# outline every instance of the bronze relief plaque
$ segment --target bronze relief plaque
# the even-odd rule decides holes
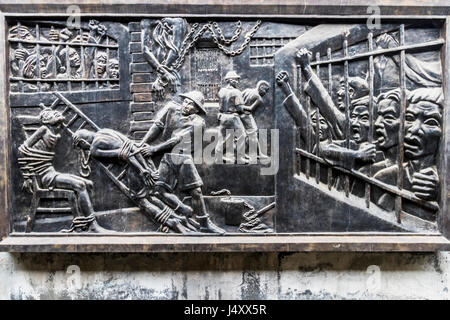
[[[74,22],[65,14],[43,15],[2,12],[2,92],[2,184],[1,249],[13,251],[197,251],[396,250],[448,250],[450,230],[448,206],[448,121],[449,19],[444,16],[384,16],[378,24],[370,24],[367,19],[330,16],[323,20],[289,15],[265,16],[173,14],[84,13]]]

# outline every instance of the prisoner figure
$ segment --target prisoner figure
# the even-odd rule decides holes
[[[437,199],[439,187],[439,178],[436,166],[436,157],[439,147],[442,130],[443,94],[441,88],[419,88],[408,93],[405,120],[404,152],[405,158],[403,178],[403,188],[412,192],[419,198],[432,201]],[[395,185],[397,181],[398,169],[398,165],[395,164],[378,172],[374,177],[382,181]]]
[[[248,164],[249,160],[245,153],[245,130],[242,122],[240,116],[244,109],[244,102],[241,91],[237,88],[240,77],[235,71],[229,71],[224,78],[226,85],[220,89],[218,93],[219,101],[219,113],[218,117],[219,123],[219,130],[222,140],[216,146],[216,162],[220,163],[224,160],[228,163],[235,163],[234,150],[234,141],[236,136],[237,164]],[[223,156],[223,151],[225,146],[233,146],[233,150],[226,150],[226,156]]]
[[[159,179],[156,183],[156,189],[161,199],[177,212],[179,212],[188,217],[192,215],[192,208],[184,204],[174,193],[174,188],[178,187],[180,191],[190,194],[197,214],[196,218],[200,224],[200,231],[208,233],[225,233],[212,222],[207,212],[201,188],[203,182],[196,169],[191,153],[193,149],[191,145],[194,140],[194,130],[204,130],[205,122],[199,113],[207,114],[204,108],[204,95],[198,91],[192,91],[179,96],[184,98],[183,105],[180,105],[174,101],[169,102],[156,117],[153,124],[142,140],[143,156],[151,156],[162,152],[163,156],[159,166]],[[182,153],[176,152],[187,149],[190,151]],[[161,142],[155,143],[157,139]]]
[[[339,129],[330,125],[330,123],[319,111],[319,132],[316,132],[316,110],[310,113],[310,121],[313,134],[313,141],[316,141],[315,136],[319,134],[319,146],[314,145],[312,152],[315,153],[319,147],[319,154],[332,164],[344,167],[349,167],[353,166],[355,160],[370,161],[375,157],[375,147],[372,145],[362,145],[361,148],[357,142],[350,143],[349,148],[345,148],[345,140],[341,140],[341,134]],[[307,125],[308,121],[306,112],[298,99],[295,95],[289,83],[289,77],[286,71],[281,71],[277,76],[276,80],[281,89],[286,97],[283,104],[295,122],[300,131],[303,140],[306,140],[308,129]],[[360,131],[354,134],[359,137]]]
[[[178,216],[161,202],[151,196],[148,198],[152,201],[148,201],[145,197],[153,193],[153,188],[158,178],[158,171],[151,160],[147,162],[140,153],[141,149],[136,146],[131,140],[119,132],[109,129],[101,129],[96,132],[90,131],[82,128],[73,134],[73,142],[74,146],[89,151],[89,157],[105,160],[112,159],[116,159],[127,162],[135,169],[136,169],[149,192],[136,194],[136,200],[141,207],[157,221],[177,232],[182,233],[187,233],[196,231],[195,227],[190,224],[185,217]],[[158,221],[158,217],[163,214],[168,216],[163,221]]]
[[[258,128],[253,116],[252,115],[261,104],[264,96],[265,96],[269,89],[269,83],[262,80],[257,83],[256,88],[250,88],[246,89],[242,92],[242,96],[244,101],[243,111],[240,115],[241,120],[243,124],[248,140],[249,145],[257,146],[257,151],[260,158],[264,159],[268,157],[261,148],[257,135]],[[257,159],[252,159],[250,154],[250,163],[256,163]]]
[[[100,158],[113,158],[128,162],[131,166],[135,168],[141,177],[145,184],[149,189],[153,188],[155,182],[158,178],[156,168],[150,168],[140,152],[140,149],[128,138],[119,132],[109,129],[102,129],[96,132],[90,131],[85,129],[81,129],[74,133],[73,138],[73,144],[85,150],[89,150],[89,156]]]
[[[157,78],[152,86],[152,90],[157,98],[162,99],[165,95],[165,88],[167,85],[172,92],[176,92],[180,84],[180,77],[178,72],[173,67],[177,59],[180,55],[180,51],[187,29],[187,23],[185,19],[179,18],[165,18],[155,21],[145,19],[141,21],[142,37],[142,45],[144,57],[147,61],[157,73]]]
[[[44,108],[39,115],[41,125],[19,148],[20,155],[18,160],[21,165],[21,169],[26,180],[24,186],[31,191],[32,177],[35,176],[42,187],[50,189],[57,188],[61,188],[71,190],[75,192],[80,210],[83,215],[93,220],[89,226],[88,231],[95,232],[102,232],[109,231],[99,226],[95,218],[95,214],[88,191],[94,186],[91,181],[75,175],[66,173],[61,173],[55,170],[53,163],[55,155],[55,149],[58,142],[61,137],[60,133],[63,129],[63,123],[65,119],[61,113],[50,108]]]
[[[108,72],[108,78],[114,79],[118,79],[119,77],[119,62],[118,60],[113,58],[114,59],[109,59]]]

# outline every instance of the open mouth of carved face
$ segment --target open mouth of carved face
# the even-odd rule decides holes
[[[404,143],[405,148],[405,152],[408,152],[415,153],[421,150],[422,148],[420,139],[414,136],[405,136]]]
[[[353,126],[351,127],[352,129],[352,135],[353,139],[357,141],[358,140],[361,138],[361,131],[359,126]]]
[[[377,140],[378,144],[383,144],[387,139],[386,135],[384,130],[380,129],[378,129],[375,131],[377,136]]]

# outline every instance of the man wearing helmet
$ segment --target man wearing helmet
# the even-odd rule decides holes
[[[204,95],[198,91],[193,91],[179,95],[184,99],[182,105],[174,101],[169,102],[156,116],[153,124],[141,141],[142,153],[145,157],[157,154],[163,154],[159,167],[159,179],[156,183],[156,191],[164,202],[176,211],[190,217],[193,212],[192,208],[184,204],[174,193],[175,188],[190,195],[192,199],[196,217],[200,225],[200,231],[208,233],[224,233],[224,231],[215,225],[209,218],[201,189],[203,182],[197,171],[191,154],[195,130],[204,130],[205,122],[199,113],[207,114],[204,108]]]
[[[220,163],[224,160],[228,163],[234,163],[234,147],[231,153],[230,150],[226,150],[230,155],[223,156],[223,152],[224,146],[234,145],[234,137],[237,136],[237,142],[236,146],[237,152],[237,164],[248,164],[248,159],[245,155],[245,130],[240,115],[244,110],[244,100],[241,91],[237,88],[240,77],[235,71],[229,71],[224,78],[226,86],[220,89],[218,93],[219,99],[219,114],[218,118],[219,122],[219,129],[222,139],[222,143],[218,143],[216,147],[216,160]]]

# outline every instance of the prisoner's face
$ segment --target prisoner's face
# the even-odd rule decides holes
[[[438,149],[442,131],[441,126],[441,121],[442,115],[439,105],[426,101],[421,101],[410,105],[409,105],[406,112],[405,121],[405,136],[404,140],[405,152],[405,156],[410,159],[416,159],[435,154]]]
[[[79,67],[81,63],[79,54],[78,53],[75,49],[71,48],[69,50],[69,57],[70,67],[77,68]]]
[[[270,88],[266,85],[261,85],[258,90],[259,95],[262,97],[266,95],[269,89]]]
[[[197,108],[195,104],[191,99],[185,98],[183,102],[182,111],[182,115],[184,116],[188,116],[197,112]]]
[[[378,146],[382,149],[388,149],[394,146],[398,145],[399,132],[400,120],[399,116],[400,110],[400,102],[390,99],[384,99],[379,102],[378,107],[378,115],[374,125],[375,125],[375,131],[376,133]]]
[[[22,40],[28,41],[32,41],[36,39],[34,37],[27,29],[23,29],[21,28],[19,32],[19,38]],[[23,45],[24,47],[29,49],[34,48],[34,44],[32,43],[23,43]]]
[[[104,55],[98,55],[96,59],[96,66],[97,74],[100,76],[104,74],[106,70],[107,61],[107,57]]]
[[[351,138],[357,143],[367,142],[368,138],[368,134],[370,125],[369,120],[369,111],[367,105],[358,105],[354,107],[350,116]]]
[[[323,141],[329,138],[330,136],[330,130],[329,126],[327,122],[323,116],[319,114],[319,141]],[[312,112],[310,116],[310,120],[312,128],[313,133],[314,137],[316,135],[317,123],[317,114],[316,112]]]
[[[114,62],[115,63],[110,63],[109,68],[109,77],[114,79],[118,79],[119,77],[119,64]]]
[[[345,108],[345,94],[346,90],[345,87],[345,82],[341,82],[340,85],[340,86],[337,92],[337,106],[339,109],[340,110],[344,110]],[[348,93],[349,91],[349,100],[351,100],[353,98],[354,94],[354,88],[353,88],[349,86]]]

